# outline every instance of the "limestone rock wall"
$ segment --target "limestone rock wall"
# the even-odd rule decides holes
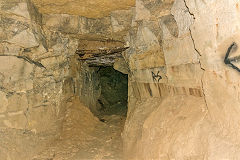
[[[123,9],[127,9],[134,6],[135,4],[135,0],[123,0],[119,1],[111,0],[95,0],[91,1],[73,0],[72,1],[66,0],[58,0],[53,2],[46,0],[33,0],[34,4],[37,6],[41,13],[45,13],[47,14],[51,13],[60,14],[79,15],[84,16],[90,18],[100,18],[106,16],[108,16],[113,11]]]
[[[98,100],[100,96],[101,90],[99,86],[99,76],[97,72],[99,68],[97,66],[93,67],[88,64],[84,61],[79,62],[79,56],[75,53],[77,50],[95,50],[102,49],[105,47],[112,47],[116,43],[120,44],[125,43],[124,38],[127,32],[131,26],[132,16],[133,9],[132,11],[131,7],[129,10],[122,10],[112,11],[109,16],[104,17],[100,18],[89,18],[79,15],[57,14],[42,14],[42,25],[45,32],[48,33],[49,37],[47,37],[48,43],[55,46],[56,40],[55,34],[60,34],[64,37],[68,37],[71,39],[77,39],[77,47],[75,51],[74,51],[75,56],[71,56],[69,59],[70,71],[71,78],[68,79],[69,83],[74,87],[74,92],[80,99],[83,104],[90,108],[90,109],[94,114],[98,114],[100,107]],[[118,69],[124,72],[129,71],[125,68],[128,66],[119,66]],[[68,47],[72,47],[75,43],[65,42],[68,46]],[[65,50],[61,50],[62,52],[66,52]],[[56,45],[56,49],[58,49]]]
[[[98,67],[88,67],[88,65],[84,64],[82,64],[78,71],[78,75],[76,77],[76,94],[79,95],[80,101],[86,105],[95,115],[99,113],[100,106],[98,106],[98,98],[99,98],[101,93],[100,80],[99,80],[100,78],[97,72],[98,71]]]
[[[237,1],[208,1],[196,0],[198,1],[184,0],[166,1],[162,2],[155,0],[151,1],[137,0],[132,26],[125,41],[130,45],[130,49],[125,53],[131,71],[129,75],[129,97],[128,114],[123,135],[125,155],[126,159],[159,159],[163,160],[208,159],[214,160],[225,159],[239,159],[240,154],[238,130],[239,120],[239,72],[235,69],[228,65],[224,64],[226,52],[234,41],[238,46],[239,19],[239,5]],[[233,58],[239,54],[236,46],[229,52]],[[238,67],[237,61],[232,62]]]
[[[49,30],[53,31],[60,32],[65,35],[69,35],[72,37],[79,39],[80,41],[82,40],[85,44],[86,42],[85,41],[101,41],[109,39],[123,41],[123,37],[125,36],[126,31],[128,31],[131,26],[133,8],[132,10],[131,8],[127,10],[122,10],[112,11],[110,15],[108,16],[103,17],[99,18],[89,18],[84,16],[78,15],[58,14],[43,14],[42,17],[42,25]]]
[[[31,130],[35,132],[48,131],[56,131],[61,125],[61,117],[64,111],[64,107],[60,103],[74,93],[70,77],[72,73],[70,71],[71,63],[70,59],[74,54],[78,44],[76,40],[64,36],[59,32],[52,32],[47,28],[42,26],[42,16],[30,1],[21,0],[17,1],[13,0],[3,0],[0,4],[0,63],[0,80],[0,127],[7,128],[5,127],[11,128]]]
[[[128,10],[112,11],[107,17],[93,18],[88,18],[81,15],[53,14],[40,14],[34,5],[28,0],[1,0],[0,6],[0,128],[8,128],[27,129],[35,132],[55,130],[61,127],[61,121],[65,111],[64,102],[74,95],[78,95],[81,101],[94,112],[97,108],[97,98],[101,92],[98,87],[99,79],[95,76],[96,68],[91,68],[79,61],[75,53],[81,42],[100,41],[108,39],[125,42],[125,46],[129,47],[123,54],[123,59],[113,66],[128,75],[128,114],[123,134],[125,159],[141,159],[184,160],[209,159],[213,160],[226,159],[240,159],[239,136],[239,72],[238,65],[239,53],[238,49],[239,41],[239,2],[235,0],[208,1],[198,0],[167,0],[163,1],[155,0],[136,0],[136,7]]]

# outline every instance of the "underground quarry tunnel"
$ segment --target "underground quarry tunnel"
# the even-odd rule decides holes
[[[154,160],[240,160],[240,66],[239,61],[240,53],[238,49],[240,42],[240,12],[238,0],[122,0],[53,0],[0,0],[0,160]]]

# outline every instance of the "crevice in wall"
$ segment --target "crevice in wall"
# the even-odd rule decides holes
[[[29,103],[28,106],[26,110],[24,111],[24,115],[26,119],[26,125],[25,123],[24,133],[28,131],[27,130],[29,123],[28,115],[27,115],[29,111]]]
[[[195,21],[195,15],[191,12],[190,11],[190,10],[187,4],[186,0],[183,0],[188,12],[193,18]]]
[[[15,57],[21,59],[22,59],[27,62],[31,64],[33,64],[37,66],[38,67],[46,69],[46,67],[41,63],[37,61],[35,61],[26,56],[22,56],[12,55],[0,55],[1,56],[10,56]]]
[[[199,57],[198,58],[198,62],[201,69],[203,71],[200,82],[201,82],[201,88],[205,104],[208,111],[209,111],[207,102],[205,92],[203,80],[205,70],[202,66],[200,58],[202,56],[200,52],[196,47],[195,40],[194,40],[191,28],[191,25],[189,28],[190,37],[191,37],[194,48],[194,49],[197,53]],[[188,12],[193,18],[193,21],[194,19],[192,26],[194,23],[194,22],[196,19],[194,14],[190,12],[190,10],[186,2],[186,0],[183,0]]]
[[[198,59],[199,65],[201,69],[203,72],[201,78],[200,82],[201,80],[201,88],[205,104],[208,111],[209,111],[207,102],[205,93],[203,79],[205,70],[202,66],[200,58],[202,56],[198,50],[197,50],[194,39],[192,33],[191,28],[189,28],[190,36],[192,40],[195,51],[197,52],[200,57],[198,57]]]

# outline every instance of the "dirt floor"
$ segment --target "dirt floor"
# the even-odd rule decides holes
[[[47,134],[35,134],[31,132],[27,132],[22,130],[0,130],[0,159],[3,160],[103,160],[101,159],[110,160],[118,160],[122,159],[122,143],[121,134],[125,120],[125,116],[120,114],[116,115],[101,115],[101,119],[96,117],[84,106],[77,100],[74,100],[68,104],[66,116],[63,123],[63,127],[60,135],[57,139],[55,135]]]

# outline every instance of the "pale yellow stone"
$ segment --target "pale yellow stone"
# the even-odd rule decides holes
[[[25,18],[30,19],[30,17],[27,6],[27,3],[19,3],[18,5],[12,8],[10,9],[12,10],[8,10],[8,12],[21,16]]]
[[[74,15],[79,15],[91,18],[98,18],[103,17],[109,15],[111,11],[125,9],[127,9],[134,6],[135,4],[135,0],[90,0],[92,1],[74,0],[70,1],[66,0],[57,0],[53,1],[45,0],[33,0],[34,3],[38,8],[41,13],[48,13],[46,14],[53,13],[58,13]]]
[[[140,54],[134,54],[130,56],[129,61],[129,65],[132,70],[138,69],[142,69],[158,67],[165,66],[165,59],[162,51],[160,47],[159,49],[159,46],[155,46],[157,47],[152,47],[152,49],[150,49],[144,53]]]
[[[128,74],[129,72],[129,67],[125,60],[123,58],[120,58],[116,59],[114,64],[113,67],[114,69],[119,71],[125,74]]]
[[[24,129],[26,127],[27,121],[26,116],[23,114],[19,114],[11,116],[11,118],[7,118],[9,119],[3,121],[4,125],[9,128],[20,129]]]
[[[0,91],[0,113],[3,113],[7,111],[8,100],[5,93]]]
[[[4,77],[3,81],[3,85],[5,85],[5,87],[11,87],[17,91],[26,92],[24,91],[32,89],[33,85],[33,83],[31,79],[30,78],[30,73],[32,72],[33,68],[33,64],[28,63],[30,62],[25,61],[22,59],[12,56],[2,56],[0,59],[2,65],[0,67],[0,72]]]
[[[29,48],[35,47],[39,45],[39,44],[36,39],[34,34],[29,30],[25,30],[15,36],[10,40],[7,42],[9,42],[22,47]]]

